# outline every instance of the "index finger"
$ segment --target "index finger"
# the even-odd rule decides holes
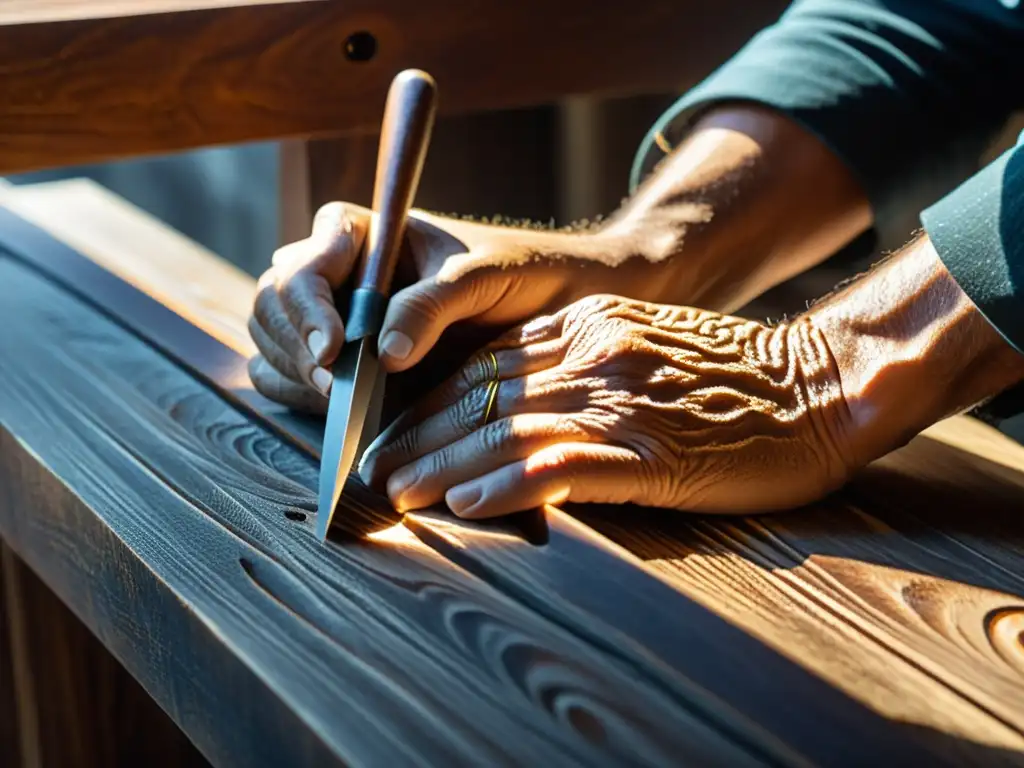
[[[277,280],[277,292],[282,306],[290,321],[318,364],[327,365],[335,358],[344,340],[344,326],[334,301],[334,293],[347,279],[362,248],[368,224],[367,211],[341,203],[331,203],[321,208],[314,219],[313,232],[309,238],[281,249],[274,256],[280,275]]]
[[[313,220],[311,234],[308,238],[284,246],[275,252],[271,263],[287,273],[309,268],[323,276],[332,289],[337,289],[348,278],[362,248],[372,213],[363,207],[340,202],[324,204],[317,212]]]

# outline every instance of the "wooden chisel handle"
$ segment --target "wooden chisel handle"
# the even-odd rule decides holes
[[[407,217],[418,187],[436,114],[437,90],[434,80],[424,71],[410,69],[397,74],[389,89],[381,131],[373,199],[374,216],[370,223],[365,256],[358,272],[346,329],[346,339],[350,341],[377,334],[381,328],[392,281],[404,236]]]

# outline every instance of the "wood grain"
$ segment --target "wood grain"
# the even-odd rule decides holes
[[[1020,577],[1024,547],[1024,448],[978,422],[961,417],[935,427],[903,449],[875,464],[845,492],[800,512],[745,520],[687,519],[650,513],[623,515],[621,510],[589,510],[583,520],[635,552],[678,588],[887,716],[962,737],[951,745],[966,764],[1024,764],[1024,578]]]
[[[0,181],[0,205],[42,228],[53,237],[84,254],[92,261],[167,306],[209,335],[245,356],[255,354],[255,347],[246,329],[255,294],[255,283],[249,275],[91,180],[78,178],[30,185],[14,185]]]
[[[3,534],[165,707],[215,764],[366,764],[376,759],[533,764],[551,760],[593,765],[621,762],[670,765],[674,755],[690,754],[699,762],[759,763],[766,752],[740,747],[672,693],[627,663],[474,579],[417,541],[320,547],[311,532],[317,465],[259,429],[142,344],[10,261],[1,261],[0,276],[6,295],[0,314],[0,420],[3,424],[0,523]],[[777,749],[753,727],[746,743]],[[14,316],[36,329],[30,337],[14,329]]]
[[[0,635],[0,656],[5,654],[8,639],[17,665],[13,680],[0,679],[17,694],[17,717],[11,719],[22,727],[12,742],[0,742],[5,766],[12,768],[133,768],[140,765],[173,768],[202,768],[208,764],[145,691],[140,687],[76,618],[14,554],[10,548],[0,542],[0,563],[4,592],[0,611],[8,615],[10,634]]]
[[[24,599],[21,586],[20,565],[11,549],[0,540],[0,641],[0,661],[4,675],[0,691],[4,704],[4,755],[10,760],[24,768],[38,768],[41,764],[39,711],[30,672],[28,654],[30,640],[25,619]]]
[[[91,0],[87,4],[76,0],[0,0],[0,25],[6,25],[92,19],[109,19],[151,14],[262,5],[282,4],[290,2],[322,2],[326,0]]]
[[[315,557],[304,548],[308,522],[288,519],[311,513],[315,466],[116,328],[50,286],[52,303],[1,273],[0,282],[32,306],[1,310],[42,318],[32,325],[61,359],[43,364],[47,371],[75,370],[39,388],[0,367],[0,387],[29,387],[15,397],[0,397],[0,422],[10,422],[2,403],[34,402],[15,432],[32,436],[33,454],[20,442],[0,445],[0,456],[17,456],[18,483],[1,481],[0,531],[31,550],[93,624],[161,702],[223,708],[221,685],[232,685],[253,700],[228,733],[210,734],[200,717],[185,724],[215,750],[229,742],[248,759],[244,738],[269,712],[292,723],[291,742],[271,726],[272,747],[326,759],[320,729],[332,726],[295,717],[304,692],[253,679],[256,669],[274,668],[276,641],[252,654],[259,635],[206,594],[194,614],[196,583],[172,570],[166,552],[189,551],[202,540],[199,580],[227,585],[227,601],[274,595],[284,613],[258,613],[301,638],[315,626],[358,656],[365,647],[390,649],[397,626],[447,627],[438,603],[401,602],[394,582],[442,584],[488,617],[497,598],[512,625],[530,637],[535,659],[554,631],[559,654],[584,652],[587,674],[604,675],[604,665],[635,680],[637,699],[648,696],[646,685],[697,721],[680,727],[722,761],[865,765],[919,744],[930,757],[904,755],[902,764],[1023,764],[1020,721],[1021,589],[1020,585],[1022,449],[970,419],[954,418],[872,468],[846,492],[802,512],[750,520],[693,518],[619,509],[575,509],[585,526],[556,511],[491,526],[458,525],[443,512],[410,516],[386,543],[335,543]],[[122,571],[144,587],[146,615],[158,617],[158,655],[109,618]],[[167,690],[168,682],[195,672],[194,647],[175,641],[178,624],[199,635],[215,674],[206,690]],[[418,723],[435,704],[399,675],[402,717]],[[9,327],[0,337],[3,359],[31,359],[30,342]],[[467,673],[498,699],[510,674],[485,673],[483,664]],[[730,632],[679,596],[686,594],[743,630]],[[14,536],[4,512],[13,508],[48,510],[43,521],[16,515]],[[219,647],[201,627],[212,627],[249,642]],[[859,714],[836,690],[842,690],[889,720]],[[358,586],[360,598],[324,590],[321,581]],[[241,556],[255,594],[234,583]],[[416,670],[436,666],[443,655],[413,655]],[[89,569],[110,559],[120,568],[100,579]],[[598,732],[584,713],[568,719],[589,735]],[[348,668],[328,656],[336,680],[350,681]],[[67,541],[68,562],[54,555],[54,541]],[[506,719],[520,736],[534,721]],[[157,538],[152,509],[170,526]],[[375,574],[401,574],[392,581],[365,577],[367,567]],[[333,607],[353,621],[339,630]],[[618,549],[593,534],[595,528],[626,548]],[[385,604],[366,621],[365,604]],[[783,666],[760,642],[790,660]],[[719,738],[738,751],[719,753]]]
[[[703,705],[719,710],[718,721],[729,724],[742,714],[793,749],[834,760],[834,743],[851,729],[875,732],[867,754],[894,753],[913,747],[899,738],[898,731],[884,728],[836,692],[806,676],[792,675],[792,668],[720,622],[712,620],[676,592],[649,578],[629,553],[611,546],[555,509],[551,510],[540,535],[530,534],[545,545],[540,553],[522,545],[521,537],[483,537],[474,529],[463,529],[464,539],[452,547],[451,530],[439,533],[421,524],[412,527],[418,536],[449,559],[558,622],[571,619],[573,629],[589,638],[604,637],[606,646],[620,654],[625,647],[632,660],[666,685],[675,687],[684,698],[694,696],[693,682],[716,694]],[[207,346],[196,355],[194,329],[169,312],[156,323],[150,298],[130,295],[131,286],[116,285],[116,278],[84,265],[80,256],[46,242],[46,236],[13,217],[0,213],[7,244],[17,244],[19,256],[71,290],[83,291],[97,307],[112,307],[118,320],[159,346],[226,395],[234,384],[218,372],[235,368],[229,349]],[[261,401],[247,400],[239,404],[249,413],[259,416],[309,454],[318,455],[319,439],[291,434],[276,412],[266,413]],[[378,500],[349,506],[347,514],[338,516],[343,525],[365,516],[381,514],[388,507]],[[812,705],[821,711],[813,731],[803,727],[803,711]],[[785,678],[787,706],[780,706],[775,681]],[[744,663],[718,655],[721,647],[736,648]],[[346,492],[358,499],[362,486],[354,479]],[[723,684],[739,674],[743,685]]]
[[[442,114],[454,114],[550,103],[568,94],[654,92],[677,89],[711,70],[787,4],[781,0],[733,0],[713,4],[651,0],[638,3],[522,0],[518,2],[443,0],[360,0],[277,3],[235,7],[233,2],[183,12],[139,13],[128,1],[98,4],[32,3],[0,3],[0,172],[8,173],[173,150],[262,139],[377,129],[389,80],[401,69],[414,66],[428,70],[439,82]],[[349,60],[345,40],[362,31],[374,35],[377,53],[368,61]],[[84,18],[86,6],[101,18]]]

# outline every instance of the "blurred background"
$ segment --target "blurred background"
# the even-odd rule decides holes
[[[435,132],[416,205],[420,207],[481,217],[496,214],[562,224],[614,210],[626,192],[632,158],[649,126],[674,98],[674,93],[603,100],[586,98],[570,99],[558,105],[440,119]],[[304,235],[305,218],[290,219],[290,196],[304,196],[303,142],[267,142],[8,176],[16,184],[77,177],[91,178],[254,275],[265,269],[278,244]],[[370,203],[377,137],[370,135],[315,142],[311,158],[338,166],[338,192],[351,202]]]

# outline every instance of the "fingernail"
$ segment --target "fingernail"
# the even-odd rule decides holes
[[[332,376],[325,368],[316,368],[311,375],[312,380],[317,389],[321,391],[325,396],[329,395],[332,383]]]
[[[414,471],[405,472],[399,470],[390,477],[387,483],[387,489],[388,495],[397,511],[405,513],[407,505],[405,497],[418,480],[418,473]]]
[[[382,342],[380,351],[387,356],[397,360],[403,360],[411,353],[413,346],[413,341],[405,334],[399,331],[390,331],[384,337]]]
[[[372,478],[372,466],[373,456],[368,448],[359,460],[356,469],[358,475],[365,485],[370,486]]]
[[[472,508],[479,502],[484,492],[480,484],[466,484],[450,489],[446,495],[446,501],[450,509],[457,515],[461,517],[468,515],[472,512]]]
[[[325,334],[315,329],[308,334],[307,340],[307,344],[311,354],[317,363],[322,362],[322,357],[327,347],[327,340]]]

